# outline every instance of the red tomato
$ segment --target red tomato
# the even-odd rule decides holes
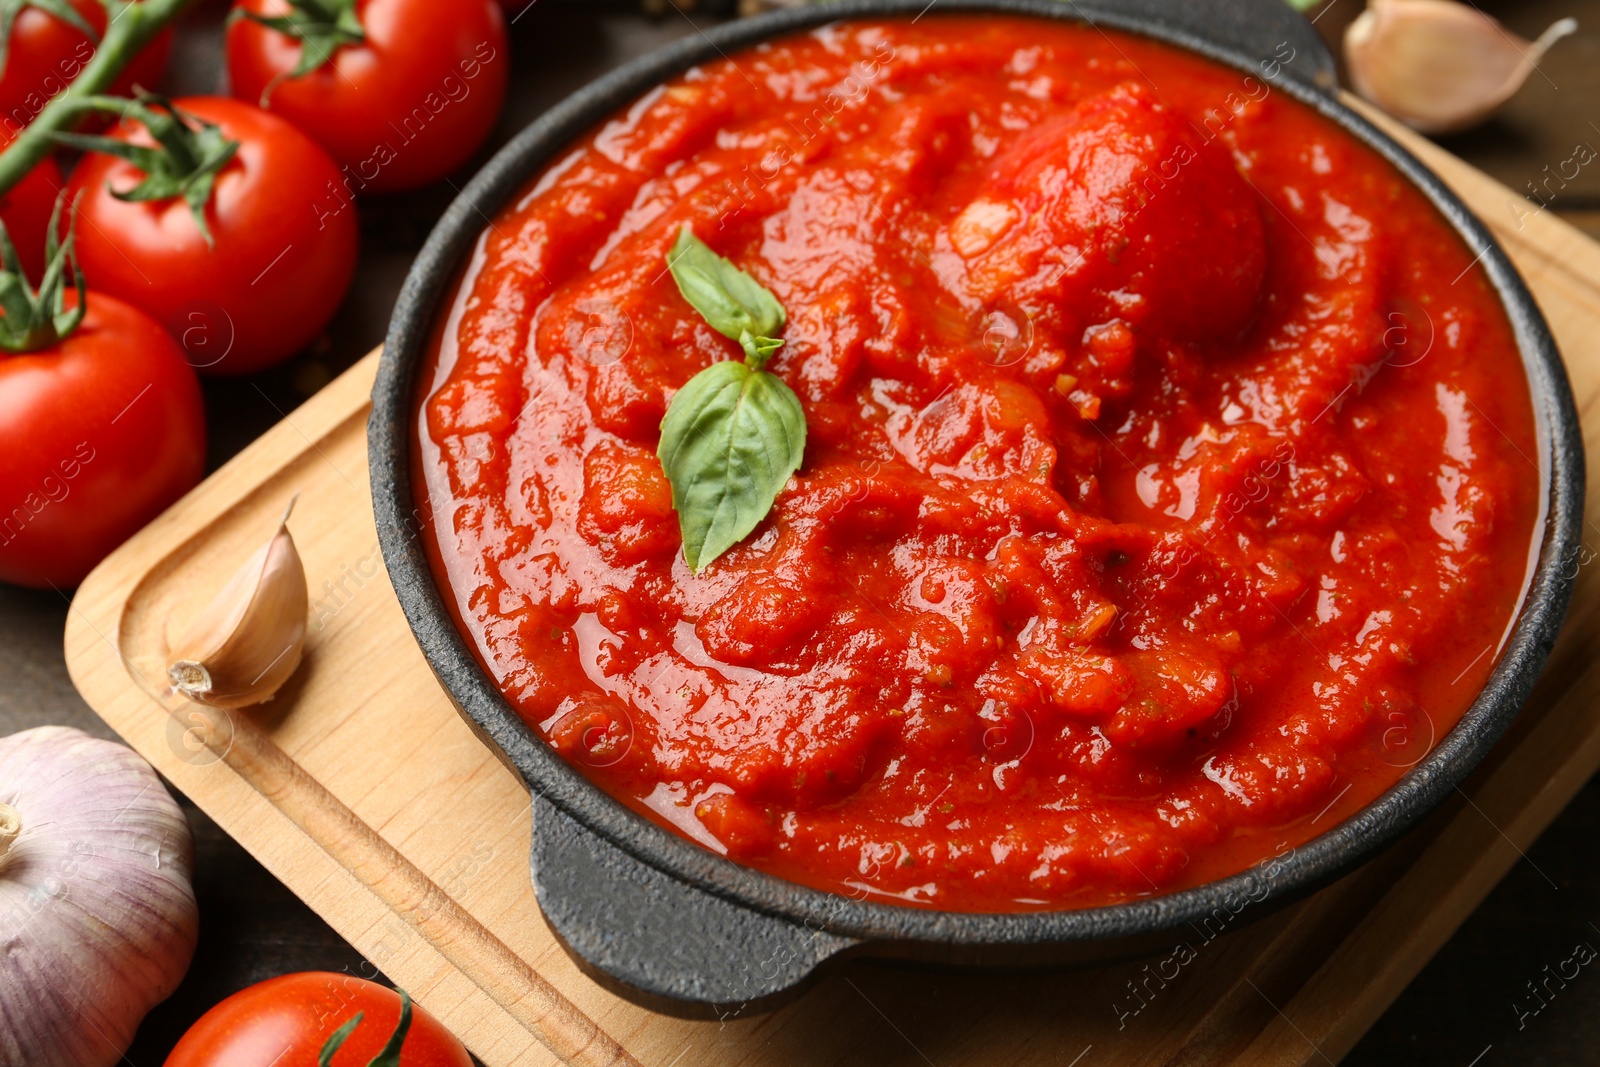
[[[81,195],[77,254],[90,284],[146,309],[179,338],[196,369],[215,374],[247,374],[283,360],[313,340],[335,312],[353,276],[358,246],[357,218],[333,163],[315,143],[287,123],[252,106],[225,98],[197,97],[175,101],[179,110],[219,125],[226,136],[241,143],[236,156],[219,173],[206,215],[215,246],[209,247],[183,199],[144,203],[119,201],[110,190],[129,190],[145,176],[134,165],[110,155],[90,153],[77,166],[69,185],[71,196]],[[141,123],[124,121],[110,136],[142,144],[154,143]]]
[[[366,34],[366,43],[339,48],[329,63],[301,77],[284,80],[273,86],[267,106],[324,146],[344,170],[350,189],[356,192],[412,189],[436,181],[466,162],[493,129],[505,97],[509,63],[505,22],[494,0],[358,0],[358,12]],[[273,80],[292,71],[302,55],[300,41],[241,17],[227,29],[226,52],[232,93],[255,104]],[[279,15],[290,9],[284,0],[242,0],[235,7],[263,15]]]
[[[0,579],[28,586],[66,589],[79,583],[95,564],[199,481],[204,468],[205,428],[198,380],[175,342],[147,315],[110,296],[90,291],[85,319],[73,333],[46,349],[23,355],[0,354],[0,454],[7,456],[0,477]]]
[[[6,61],[0,72],[0,125],[12,133],[31,122],[51,98],[73,80],[94,54],[94,43],[75,27],[36,7],[24,7],[12,25]],[[172,34],[170,28],[157,36],[129,65],[110,88],[111,95],[127,95],[135,84],[153,90],[159,87],[171,48]],[[106,30],[106,10],[98,0],[68,0],[72,7],[78,11],[100,36]]]
[[[63,184],[63,179],[53,158],[47,157],[11,189],[0,195],[0,216],[16,248],[30,283],[37,284],[40,280],[44,265],[44,250],[49,218],[54,201]],[[0,125],[0,152],[9,145],[14,136]]]
[[[165,1067],[315,1067],[320,1051],[332,1033],[360,1013],[363,1018],[332,1059],[333,1067],[362,1067],[378,1055],[398,1024],[401,998],[391,989],[353,976],[326,972],[302,972],[269,979],[226,998],[201,1017],[180,1040],[165,1062]],[[465,1048],[432,1016],[414,1004],[411,1026],[400,1049],[399,1067],[472,1067]]]

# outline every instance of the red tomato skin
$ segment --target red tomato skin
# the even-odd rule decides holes
[[[46,157],[16,185],[0,196],[0,216],[18,253],[30,283],[37,285],[44,269],[44,251],[49,219],[57,193],[65,183],[53,157]],[[0,126],[0,152],[11,142],[13,136]]]
[[[273,88],[267,107],[322,144],[343,168],[352,191],[387,192],[417,188],[441,179],[466,162],[493,129],[506,95],[509,61],[506,22],[494,0],[460,0],[446,5],[433,0],[362,0],[358,10],[368,37],[363,45],[338,49],[330,63],[302,77],[282,81]],[[227,29],[226,52],[232,93],[241,99],[256,104],[273,79],[293,69],[301,54],[300,42],[242,18]],[[236,7],[267,16],[287,11],[285,0],[242,0]]]
[[[165,1067],[314,1067],[326,1037],[360,1011],[364,1018],[333,1058],[333,1067],[361,1067],[379,1053],[399,1022],[400,998],[392,989],[350,975],[325,972],[299,972],[267,980],[227,997],[201,1017],[178,1042],[165,1062]],[[471,1067],[471,1060],[461,1043],[428,1012],[413,1004],[413,1022],[400,1051],[400,1067]]]
[[[0,71],[0,125],[13,134],[33,120],[51,98],[74,79],[94,54],[94,43],[74,27],[35,7],[25,7],[14,21],[5,66]],[[170,28],[159,34],[128,66],[110,88],[110,95],[127,96],[135,85],[154,90],[159,88],[171,49],[172,33]],[[106,12],[98,0],[68,0],[100,36],[106,29]]]
[[[256,372],[299,351],[319,334],[338,307],[354,274],[359,240],[356,212],[340,186],[338,170],[322,149],[283,120],[241,102],[219,97],[193,97],[175,101],[180,109],[220,125],[226,135],[241,142],[237,156],[219,173],[206,215],[215,246],[208,247],[186,203],[180,199],[134,204],[115,199],[110,190],[132,188],[144,174],[127,162],[105,154],[87,154],[71,176],[70,194],[80,196],[77,255],[90,284],[145,309],[179,338],[192,364],[205,374],[234,375]],[[110,136],[145,144],[152,143],[141,125],[121,123]]]
[[[175,342],[149,316],[106,294],[89,292],[87,315],[76,331],[49,349],[29,354],[0,356],[0,453],[8,456],[0,481],[0,580],[32,587],[66,589],[77,585],[101,559],[200,481],[204,468],[206,432],[198,379]]]

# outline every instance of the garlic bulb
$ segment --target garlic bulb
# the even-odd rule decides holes
[[[192,839],[184,816],[151,768],[129,748],[67,728],[47,726],[0,738],[0,1026],[0,1067],[110,1067],[119,1063],[145,1013],[172,993],[188,967],[199,931],[196,903],[191,887]]]
[[[1553,24],[1537,41],[1529,42],[1505,30],[1497,21],[1471,6],[1450,0],[1370,0],[1369,6],[1347,29],[1344,48],[1353,86],[1360,95],[1408,125],[1424,133],[1446,133],[1464,129],[1484,120],[1520,88],[1552,44],[1577,30],[1576,20],[1568,18]]]
[[[257,551],[241,568],[175,644],[169,656],[168,677],[175,691],[198,703],[225,708],[237,708],[270,700],[299,666],[304,642],[309,601],[303,565],[286,524],[293,507],[292,500],[274,537]]]

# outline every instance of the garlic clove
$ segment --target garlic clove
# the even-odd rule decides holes
[[[1521,87],[1553,43],[1578,29],[1575,19],[1561,19],[1532,43],[1507,31],[1494,19],[1471,6],[1450,0],[1370,0],[1369,6],[1348,28],[1345,38],[1345,53],[1353,87],[1360,95],[1416,130],[1433,134],[1459,131],[1483,121]]]
[[[252,555],[174,645],[169,657],[168,677],[174,691],[200,704],[236,709],[270,700],[298,667],[303,649],[309,600],[303,564],[286,525],[294,504],[292,500],[274,537]]]

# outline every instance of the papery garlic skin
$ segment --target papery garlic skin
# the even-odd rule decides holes
[[[175,644],[169,655],[168,678],[175,691],[198,703],[225,708],[238,708],[270,700],[290,677],[301,661],[309,609],[309,597],[303,564],[286,525],[287,513],[273,538],[254,553]]]
[[[67,728],[47,726],[0,738],[0,802],[15,810],[21,827],[0,861],[0,1067],[110,1067],[119,1063],[144,1015],[173,992],[187,970],[198,936],[198,913],[191,885],[193,846],[187,821],[150,766],[127,747]]]
[[[1454,132],[1481,122],[1513,96],[1536,67],[1551,44],[1576,30],[1576,21],[1566,18],[1552,26],[1534,43],[1508,32],[1496,20],[1471,6],[1450,0],[1370,0],[1368,8],[1347,28],[1344,53],[1355,92],[1414,129],[1431,134]]]

